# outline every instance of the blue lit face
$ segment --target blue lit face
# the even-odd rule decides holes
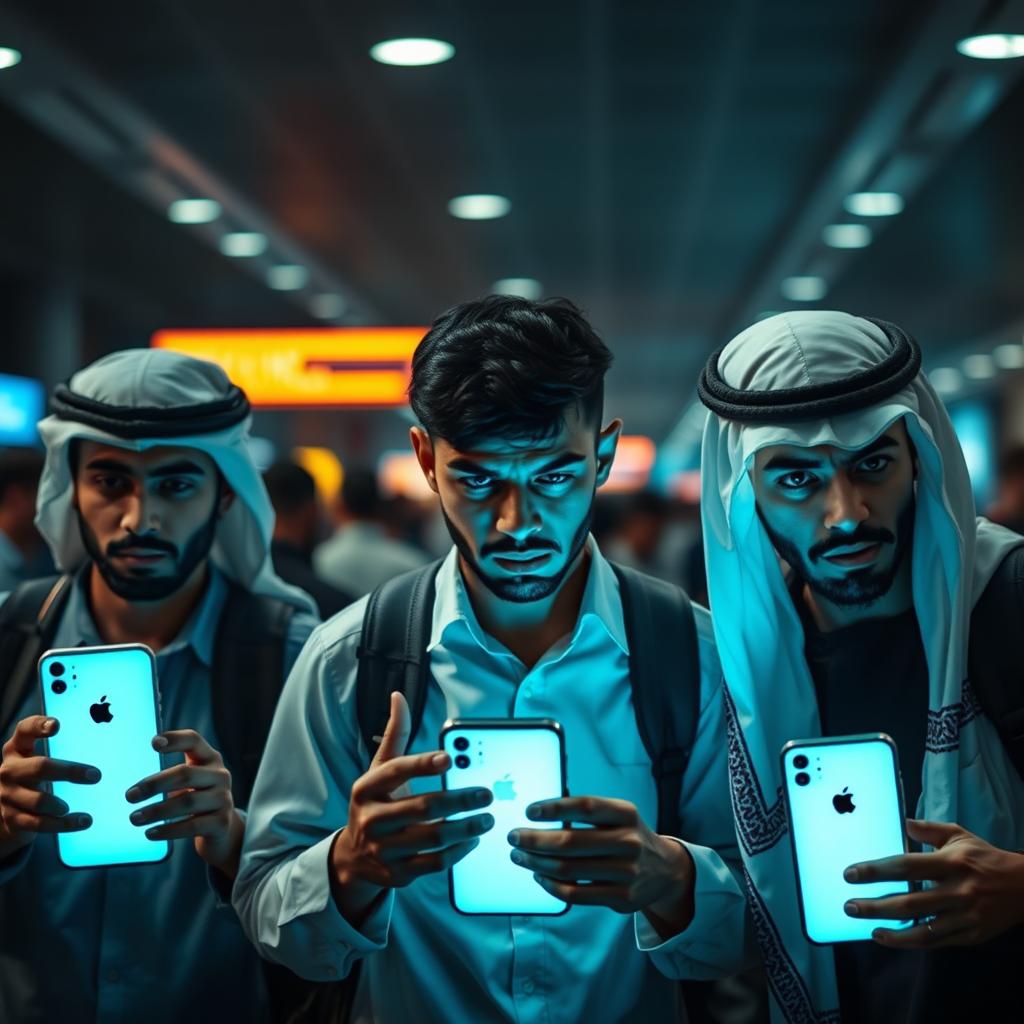
[[[757,452],[751,474],[759,515],[777,552],[815,592],[838,605],[868,605],[888,592],[912,537],[915,467],[913,451],[903,421],[898,420],[864,449],[849,450],[827,445],[811,448],[789,445],[772,445]]]
[[[498,438],[479,443],[472,451],[461,451],[442,438],[430,439],[420,428],[412,428],[413,445],[428,482],[438,496],[450,532],[462,558],[464,570],[469,569],[500,599],[523,603],[551,597],[577,562],[587,537],[596,488],[608,478],[621,426],[617,419],[595,436],[594,424],[582,421],[574,409],[566,418],[558,435],[541,443]]]
[[[214,462],[207,454],[188,447],[162,446],[139,452],[90,441],[80,442],[75,473],[75,502],[84,544],[111,590],[128,600],[160,600],[179,590],[204,561],[212,545],[219,515],[229,506],[234,494],[222,490]]]

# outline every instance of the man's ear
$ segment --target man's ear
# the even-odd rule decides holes
[[[221,480],[219,497],[218,502],[218,516],[224,516],[232,506],[235,500],[236,496],[234,491],[225,481]]]
[[[597,471],[596,486],[600,487],[606,482],[611,470],[623,424],[620,419],[614,419],[599,432],[597,439]]]
[[[434,492],[439,493],[436,478],[435,453],[433,443],[425,430],[418,426],[412,426],[410,430],[410,440],[417,460],[428,485]]]

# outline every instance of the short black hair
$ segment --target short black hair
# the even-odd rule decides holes
[[[4,500],[9,488],[19,486],[27,488],[34,488],[38,487],[44,464],[44,456],[34,449],[22,448],[0,449],[0,501]]]
[[[354,467],[345,471],[341,488],[341,498],[346,511],[356,518],[371,518],[379,515],[382,508],[381,498],[376,473],[371,469],[364,467]]]
[[[600,423],[603,407],[603,379],[614,357],[577,306],[562,297],[538,301],[506,296],[491,296],[456,306],[439,316],[414,352],[409,397],[414,414],[431,437],[439,437],[464,450],[485,438],[502,437],[539,441],[551,439],[561,430],[568,412],[576,406],[585,420]]]
[[[317,497],[314,477],[304,468],[291,460],[280,460],[275,462],[264,472],[263,479],[275,511],[278,515],[291,515],[305,507]]]

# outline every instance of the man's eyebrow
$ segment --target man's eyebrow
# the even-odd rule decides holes
[[[121,462],[115,459],[99,457],[86,462],[86,469],[93,470],[102,470],[134,475],[133,467],[126,463]]]
[[[450,470],[473,474],[489,473],[496,476],[495,472],[484,464],[465,457],[458,457],[448,462],[446,467]],[[567,452],[558,456],[534,472],[539,474],[553,472],[564,467],[586,461],[586,455],[573,452]]]
[[[765,464],[762,471],[788,471],[804,469],[812,469],[821,465],[824,460],[818,457],[810,455],[800,455],[790,452],[786,452],[775,456]],[[868,445],[849,454],[842,461],[847,465],[853,464],[878,452],[886,449],[899,447],[899,442],[890,435],[883,434]]]
[[[198,464],[187,459],[183,459],[159,466],[146,474],[147,476],[160,478],[170,476],[189,475],[206,476],[206,470]]]

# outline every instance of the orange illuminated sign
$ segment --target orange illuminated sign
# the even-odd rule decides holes
[[[405,404],[413,351],[428,329],[421,327],[361,328],[162,330],[153,335],[151,346],[169,349],[219,364],[235,384],[244,390],[254,408],[399,406]]]
[[[650,438],[642,435],[622,435],[619,440],[614,461],[608,479],[601,489],[603,493],[640,490],[647,485],[656,456],[656,446]]]

